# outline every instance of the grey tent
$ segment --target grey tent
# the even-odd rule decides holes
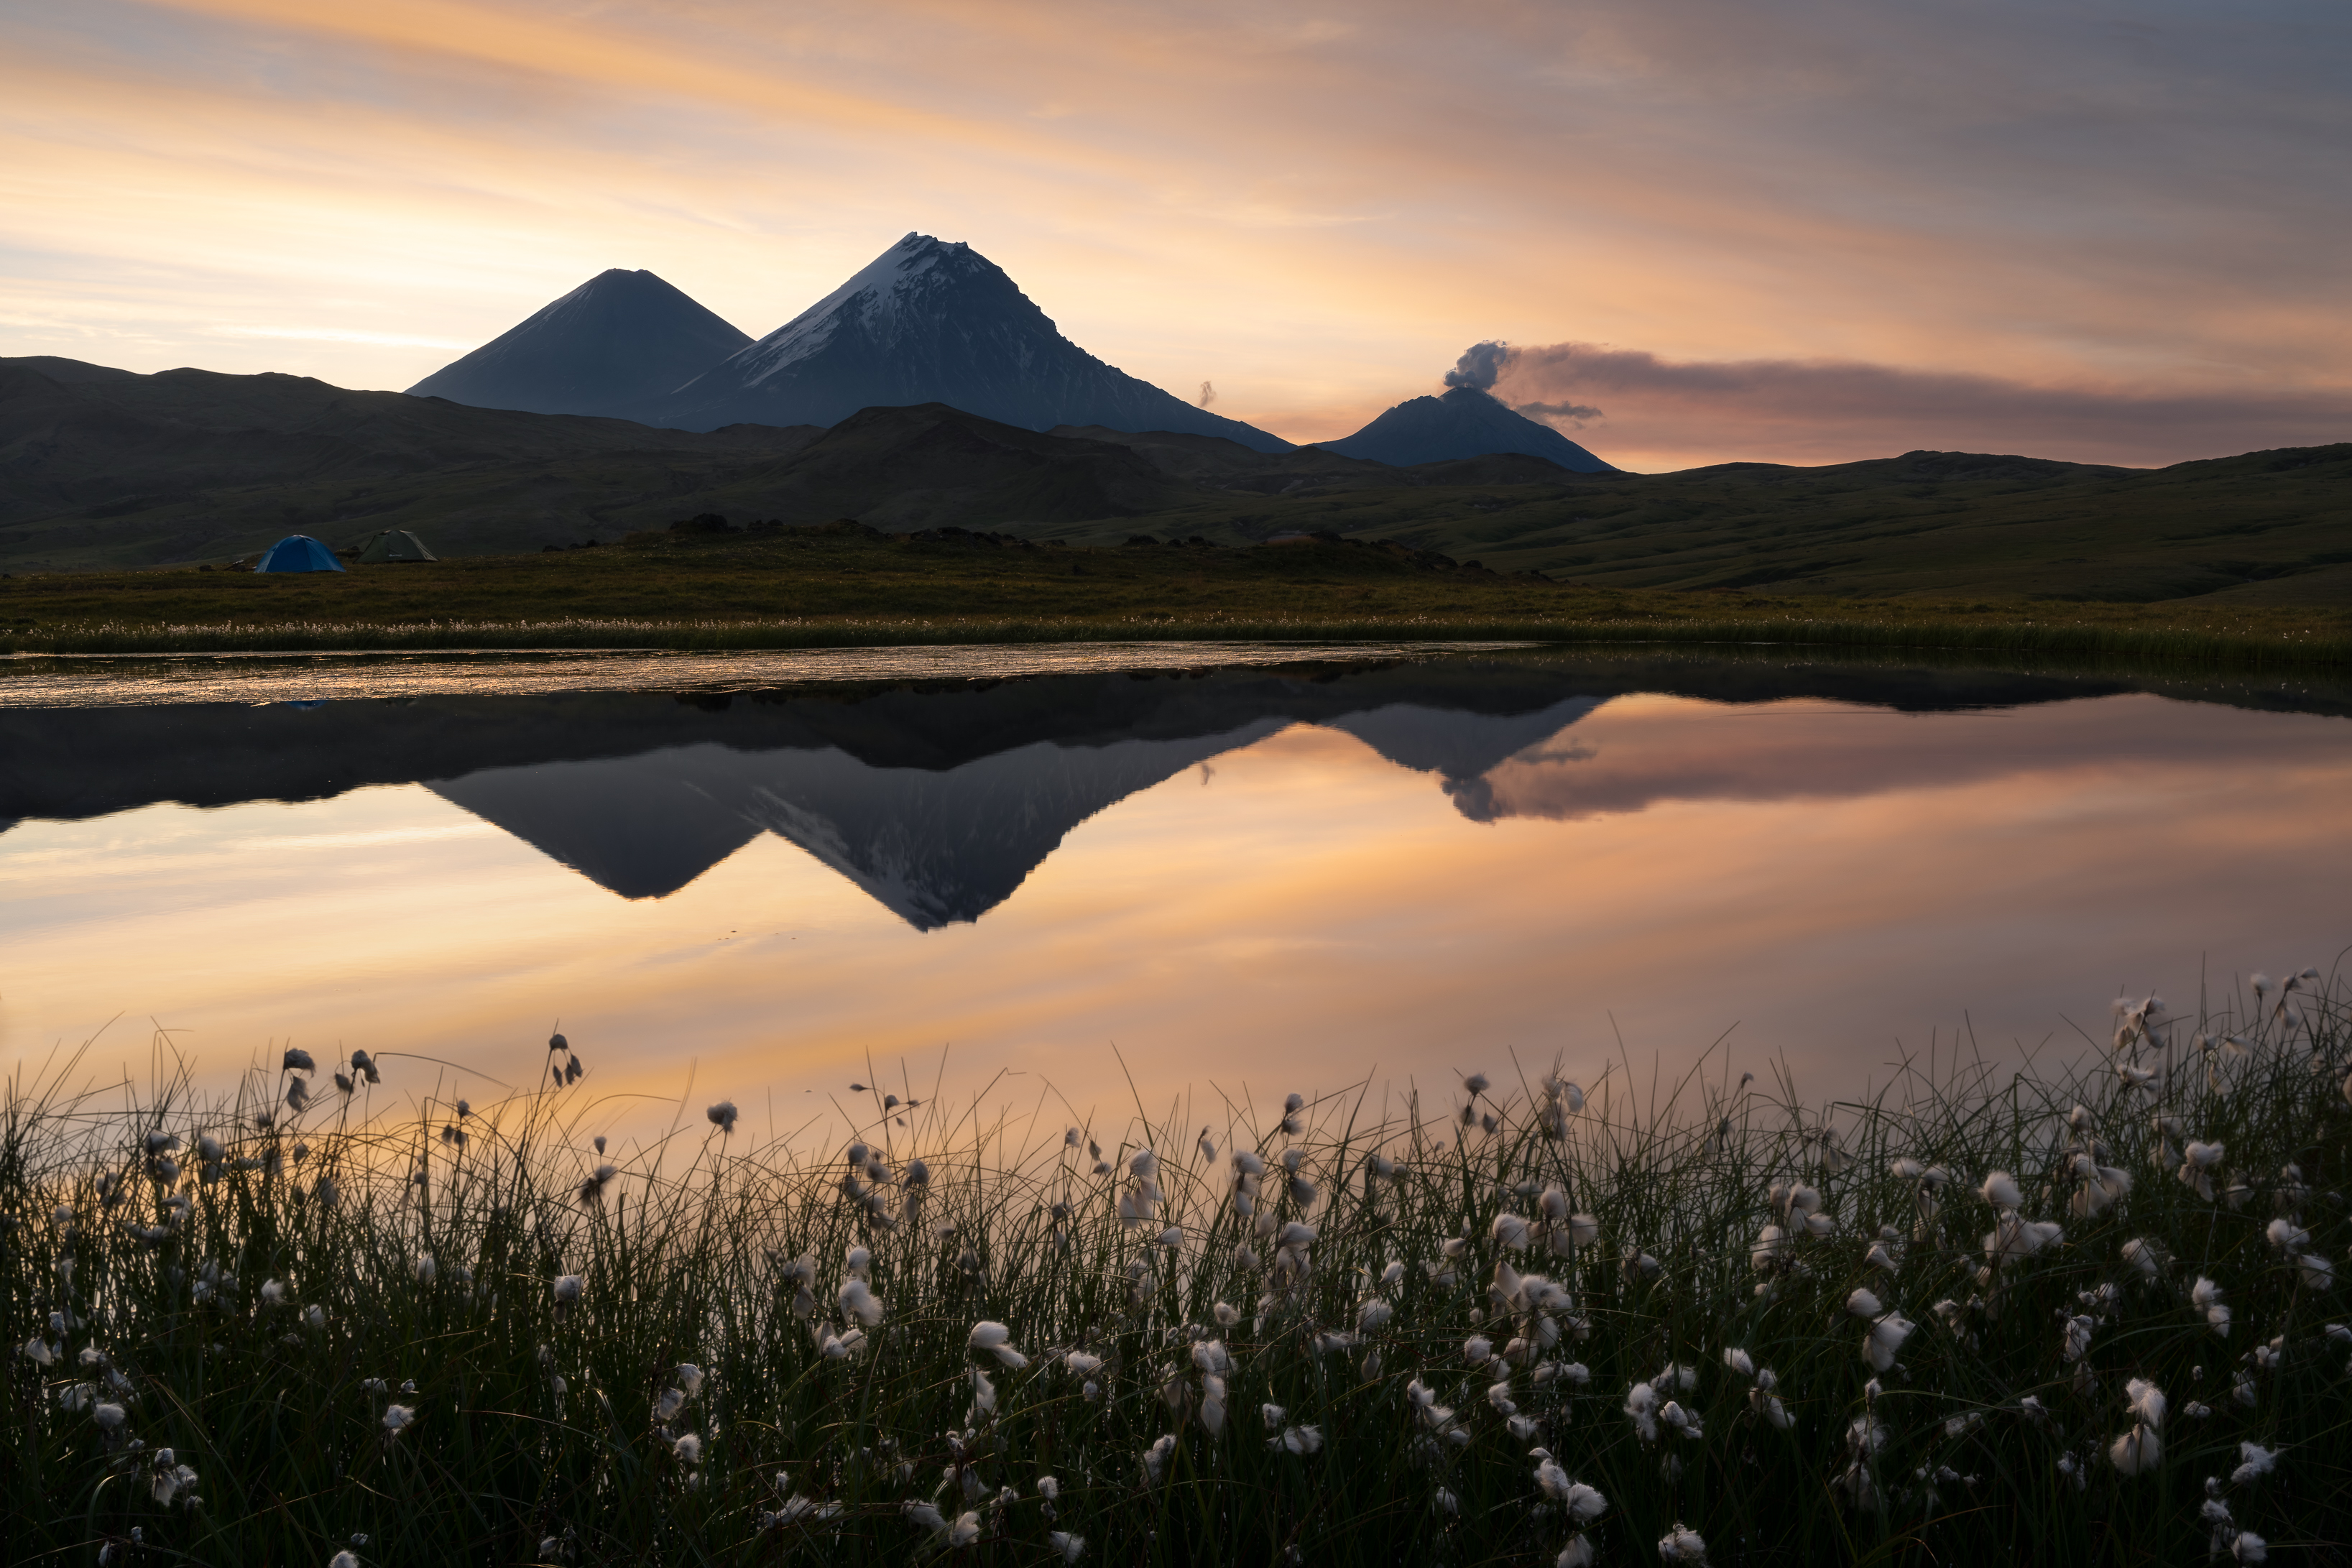
[[[436,557],[414,532],[406,531],[383,531],[374,535],[363,548],[358,559],[360,564],[437,561]]]

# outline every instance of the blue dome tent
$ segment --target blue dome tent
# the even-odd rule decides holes
[[[253,570],[261,573],[341,572],[347,570],[329,548],[315,539],[299,534],[283,539],[264,552]]]

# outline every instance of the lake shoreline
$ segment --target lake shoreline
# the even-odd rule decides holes
[[[2221,631],[2178,625],[1970,617],[1816,618],[1785,615],[1622,619],[1370,617],[1340,620],[1214,617],[1028,618],[563,619],[409,623],[234,622],[193,625],[87,624],[0,635],[0,653],[17,656],[517,651],[623,652],[952,647],[1128,642],[1230,644],[1279,642],[1340,648],[1376,644],[1531,643],[1556,647],[1648,645],[1936,652],[2127,659],[2140,664],[2227,668],[2322,668],[2352,666],[2352,637],[2269,630]]]
[[[2154,600],[2036,597],[2012,589],[1979,595],[1832,595],[1788,587],[1626,589],[1486,568],[1402,544],[1328,537],[1280,547],[1043,545],[1001,534],[884,535],[850,524],[741,536],[639,535],[618,546],[331,573],[272,574],[205,569],[0,577],[0,654],[389,651],[465,648],[735,649],[1135,641],[1362,643],[1485,641],[1901,648],[2095,658],[2231,668],[2352,666],[2352,606],[2229,597]]]

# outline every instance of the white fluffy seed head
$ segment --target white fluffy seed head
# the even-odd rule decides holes
[[[2131,1429],[2116,1438],[2109,1447],[2109,1458],[2118,1473],[2127,1477],[2139,1475],[2156,1468],[2161,1458],[2161,1445],[2157,1433],[2145,1425],[2135,1425]]]
[[[874,1294],[866,1281],[860,1279],[851,1279],[844,1283],[838,1293],[837,1302],[844,1314],[868,1328],[878,1326],[884,1316],[883,1303]]]
[[[1703,1568],[1707,1560],[1706,1542],[1697,1532],[1678,1522],[1658,1543],[1659,1555],[1663,1563],[1683,1568]]]
[[[2144,1379],[2132,1379],[2126,1383],[2126,1406],[2137,1421],[2146,1426],[2153,1431],[2161,1429],[2167,1411],[2167,1396],[2152,1383]]]

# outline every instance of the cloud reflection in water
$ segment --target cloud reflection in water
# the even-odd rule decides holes
[[[512,748],[426,788],[398,783],[400,746],[373,786],[320,799],[196,810],[105,794],[92,741],[72,784],[96,815],[82,822],[26,821],[0,837],[11,973],[0,1021],[13,1059],[119,1012],[187,1026],[215,1063],[275,1037],[422,1051],[527,1073],[531,1045],[559,1014],[609,1089],[677,1095],[691,1058],[698,1085],[790,1118],[806,1089],[953,1044],[952,1079],[977,1085],[1002,1065],[1106,1106],[1127,1100],[1115,1040],[1150,1096],[1247,1084],[1261,1095],[1376,1076],[1396,1086],[1567,1055],[1588,1076],[1618,1041],[1672,1068],[1730,1026],[1744,1067],[1785,1050],[1817,1093],[1845,1089],[1895,1052],[1969,1020],[1990,1048],[2090,1025],[2118,985],[2192,999],[2200,975],[2328,960],[2345,937],[2340,891],[2352,869],[2352,724],[2123,691],[1953,710],[1896,692],[1914,710],[1754,690],[1672,697],[1568,672],[1570,688],[1478,714],[1431,695],[1305,688],[1236,724],[1210,680],[1161,689],[1148,711],[1101,710],[1086,734],[1027,732],[1000,714],[953,745],[919,703],[787,714],[833,731],[747,752],[714,742],[776,714],[627,709],[624,753],[536,763]],[[578,847],[627,858],[614,823],[693,851],[619,898]],[[534,830],[530,842],[490,837],[457,804]],[[454,708],[415,734],[462,730]]]

